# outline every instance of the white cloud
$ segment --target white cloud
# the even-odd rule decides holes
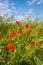
[[[27,0],[28,5],[31,5],[35,3],[37,1],[35,0],[30,0],[32,1]]]
[[[22,15],[17,16],[15,17],[19,20],[25,20],[25,17],[31,16],[32,15],[35,8],[36,7],[32,8],[28,9],[29,10],[24,12],[24,16]]]
[[[11,15],[13,10],[15,10],[15,3],[11,2],[13,3],[9,3],[9,1],[8,0],[4,0],[2,1],[0,0],[0,14],[0,15],[4,16],[2,15]],[[11,9],[8,7],[11,6]]]
[[[37,4],[43,4],[41,2],[37,2]]]
[[[43,0],[39,0],[39,2],[38,0],[36,4],[40,4],[38,5],[43,4]]]
[[[20,15],[15,17],[19,20],[23,20],[24,18],[24,16]]]
[[[0,2],[0,9],[4,9],[8,8],[8,4],[7,1],[5,2]]]
[[[30,1],[28,0],[26,1],[28,5],[33,5],[34,3],[37,4],[43,4],[43,0],[32,0]]]
[[[29,11],[25,12],[24,11],[25,15],[30,15],[31,14],[32,15],[35,8],[36,7],[33,7],[27,10]]]
[[[15,3],[9,3],[9,1],[8,0],[4,0],[3,2],[0,0],[0,15],[3,16],[7,16],[8,17],[14,14],[15,17],[19,20],[24,19],[24,17],[20,15],[19,16],[15,16],[15,14],[17,14],[16,8],[15,7]],[[10,5],[10,9],[9,7]]]

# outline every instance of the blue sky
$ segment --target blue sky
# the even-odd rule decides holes
[[[32,14],[33,19],[35,16],[36,18],[36,14],[38,17],[43,17],[43,0],[0,0],[0,15],[4,16],[7,15],[9,16],[13,14],[15,17],[16,15],[18,19],[23,17],[22,13],[23,15],[23,12],[25,16],[26,14],[26,16],[30,14]]]

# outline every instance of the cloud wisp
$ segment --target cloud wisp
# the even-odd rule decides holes
[[[0,0],[0,14],[1,16],[6,15],[11,15],[12,11],[14,10],[15,12],[15,3],[13,3],[13,2],[9,4],[9,1],[8,0],[4,0],[3,2]],[[11,5],[11,9],[10,7]],[[13,13],[14,13],[14,12],[13,11]]]
[[[30,0],[32,1],[28,0],[26,1],[28,5],[39,4],[37,5],[43,4],[43,0]]]

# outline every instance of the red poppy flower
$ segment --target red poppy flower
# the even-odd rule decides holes
[[[6,48],[9,49],[13,49],[14,48],[14,44],[11,43],[7,45]]]
[[[28,28],[29,25],[27,24],[25,24],[25,28]]]
[[[26,30],[25,33],[28,34],[32,31],[29,30]]]
[[[17,32],[20,33],[23,31],[21,29],[17,29]]]
[[[20,24],[20,20],[19,22],[17,19],[16,24]]]
[[[13,37],[15,34],[15,32],[11,32],[10,35],[10,37]]]
[[[35,41],[31,41],[27,44],[34,45]]]

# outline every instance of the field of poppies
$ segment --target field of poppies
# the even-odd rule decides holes
[[[20,20],[14,20],[14,21],[12,24],[10,21],[14,19],[13,18],[10,20],[11,19],[6,19],[0,16],[0,65],[43,65],[43,20],[37,18],[33,20],[28,19],[19,21]]]

